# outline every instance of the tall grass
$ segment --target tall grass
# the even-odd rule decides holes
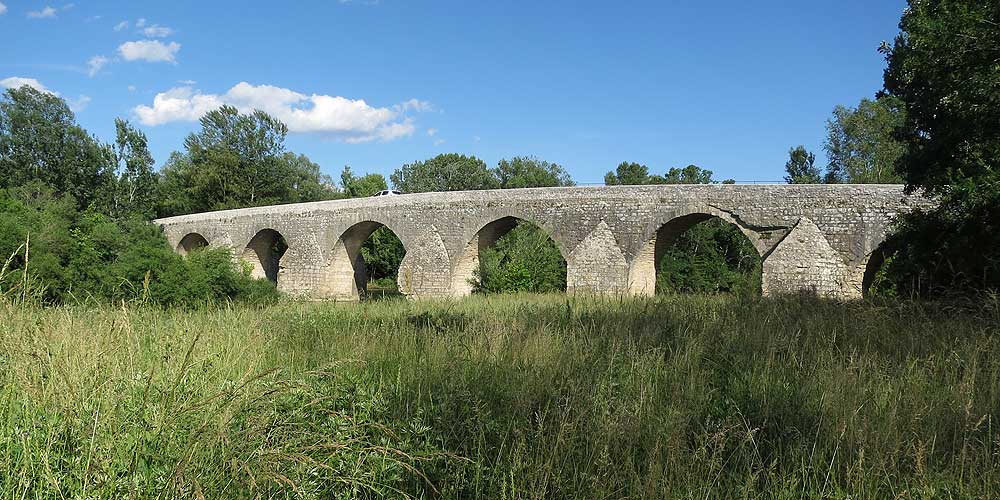
[[[680,296],[645,299],[601,299],[517,295],[439,302],[381,301],[350,305],[299,303],[176,311],[149,307],[41,309],[7,303],[0,311],[0,487],[3,498],[376,498],[380,497],[465,498],[991,498],[1000,493],[999,438],[994,428],[1000,413],[1000,307],[958,310],[919,304],[844,304],[805,299],[782,300]]]

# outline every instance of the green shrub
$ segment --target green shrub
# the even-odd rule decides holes
[[[172,251],[159,228],[147,222],[136,219],[114,220],[104,214],[77,211],[71,197],[58,197],[45,189],[0,192],[0,253],[7,262],[0,280],[0,291],[21,293],[25,287],[30,288],[32,298],[44,304],[91,302],[148,301],[163,305],[193,305],[204,302],[230,300],[256,302],[273,301],[278,295],[272,284],[262,280],[254,280],[234,263],[227,250],[217,249],[195,252],[185,259]]]
[[[487,293],[534,292],[540,293],[566,290],[566,263],[556,245],[543,230],[532,224],[521,221],[510,231],[498,239],[494,245],[480,253],[480,266],[474,273],[474,291]]]

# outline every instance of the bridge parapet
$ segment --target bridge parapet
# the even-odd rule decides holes
[[[699,221],[716,216],[736,225],[750,240],[763,258],[763,293],[767,295],[804,292],[839,298],[861,297],[862,278],[870,257],[884,239],[895,215],[930,203],[919,196],[905,195],[898,185],[666,185],[648,186],[578,187],[428,193],[263,207],[196,214],[157,220],[172,245],[184,254],[195,242],[228,248],[236,258],[251,260],[260,275],[274,279],[282,291],[314,298],[356,299],[366,276],[359,246],[373,231],[384,224],[403,241],[407,253],[399,273],[400,290],[413,298],[457,296],[471,292],[467,280],[478,265],[479,252],[490,245],[516,218],[534,223],[549,234],[567,261],[568,293],[647,294],[654,292],[656,255],[671,238]],[[261,235],[281,237],[289,249],[277,262],[251,248],[261,248]]]

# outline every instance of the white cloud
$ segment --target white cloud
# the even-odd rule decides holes
[[[32,78],[13,76],[0,80],[0,88],[19,88],[26,85],[39,91],[51,94],[58,97],[61,95],[57,92],[49,89],[36,79]],[[84,95],[80,95],[77,99],[66,98],[65,100],[70,109],[75,112],[79,112],[85,109],[91,101],[91,97]]]
[[[438,129],[434,128],[428,128],[426,131],[427,135],[431,137],[435,136],[438,132]]]
[[[146,19],[144,18],[140,18],[136,20],[135,26],[138,28],[142,28],[146,23]]]
[[[62,10],[69,10],[75,7],[75,3],[67,3],[62,6]]]
[[[134,92],[136,91],[136,87],[133,85],[129,85],[128,84],[127,89],[130,92]]]
[[[76,99],[67,99],[67,103],[71,110],[75,112],[79,112],[84,110],[88,106],[91,101],[90,97],[85,95],[81,95]]]
[[[429,102],[416,99],[410,99],[393,107],[398,111],[403,112],[410,110],[421,112],[434,111],[433,105]]]
[[[477,135],[475,136],[473,136],[473,141],[474,143],[478,143],[481,142],[481,137]]]
[[[176,63],[175,55],[182,46],[175,42],[165,44],[157,40],[143,40],[126,42],[118,47],[119,54],[127,61],[143,60],[149,62],[165,62]]]
[[[438,139],[433,142],[434,146],[439,146],[445,143],[446,141],[443,139]]]
[[[366,142],[376,140],[387,141],[412,135],[416,128],[411,117],[405,116],[400,106],[386,107],[374,107],[361,100],[355,100],[337,96],[314,94],[308,95],[284,88],[267,85],[256,86],[242,81],[223,94],[205,94],[188,87],[177,87],[156,95],[151,106],[142,105],[135,107],[134,111],[141,123],[153,126],[176,121],[196,121],[207,112],[226,104],[234,106],[244,112],[259,109],[276,117],[286,124],[292,133],[318,133],[350,143]]]
[[[88,68],[88,75],[91,77],[95,76],[109,61],[107,57],[99,55],[93,57],[89,60],[87,64]]]
[[[6,13],[7,9],[6,5],[1,2],[0,3],[0,15]]]
[[[59,93],[51,90],[47,88],[36,79],[32,78],[20,77],[14,76],[0,80],[0,87],[9,88],[19,88],[26,85],[35,89],[41,92],[44,92],[59,96]]]
[[[28,18],[34,18],[38,19],[43,18],[55,18],[57,10],[50,6],[45,6],[42,10],[38,11],[30,11],[26,14]]]
[[[119,23],[114,27],[114,31],[120,31],[129,27],[129,21],[125,20],[127,21],[122,21]]]
[[[197,82],[193,80],[187,79],[189,80],[181,80],[177,83],[180,83],[186,86],[191,86],[196,84]]]
[[[145,36],[150,37],[161,38],[169,36],[173,33],[173,29],[154,24],[146,27],[141,31]]]

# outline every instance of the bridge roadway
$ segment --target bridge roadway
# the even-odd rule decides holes
[[[274,281],[279,289],[291,294],[319,299],[357,300],[366,283],[365,265],[360,255],[361,244],[383,224],[398,236],[407,250],[397,278],[401,292],[413,298],[462,296],[471,293],[470,281],[481,254],[520,219],[537,224],[553,239],[567,263],[567,293],[652,294],[655,290],[655,263],[676,236],[697,223],[716,216],[739,227],[760,254],[763,265],[762,294],[809,293],[846,300],[861,297],[879,261],[879,249],[895,215],[929,204],[924,198],[905,194],[899,185],[722,185],[718,184],[545,188],[428,193],[284,205],[193,214],[157,220],[170,243],[182,254],[204,245],[224,247],[252,266],[254,275]],[[274,252],[279,237],[288,245],[282,256]]]

